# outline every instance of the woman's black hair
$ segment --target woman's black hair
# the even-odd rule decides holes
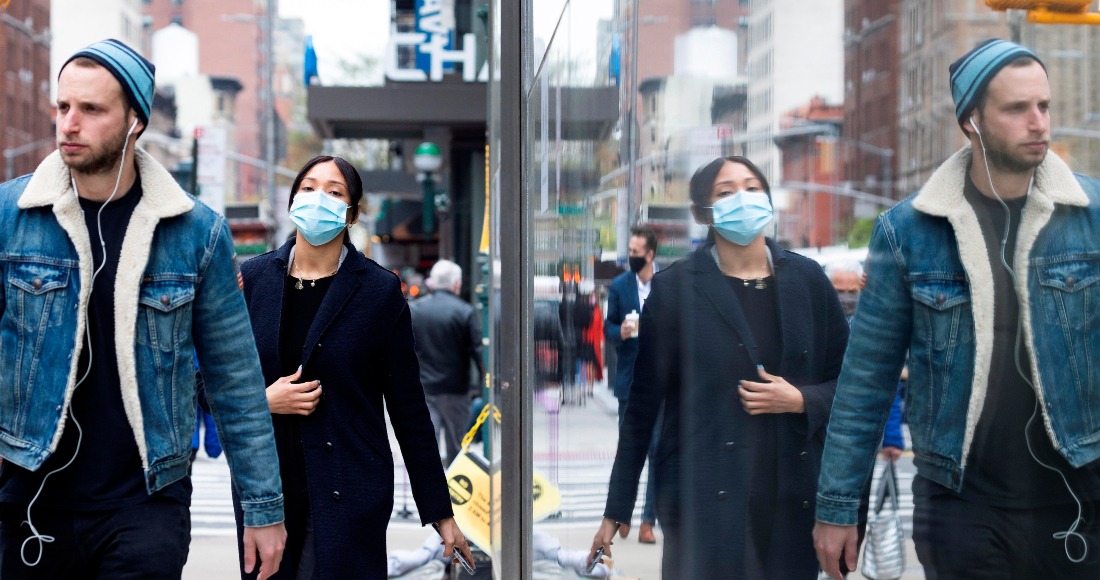
[[[345,180],[352,206],[355,210],[355,215],[357,219],[360,211],[359,207],[363,194],[363,188],[362,181],[357,170],[345,159],[338,157],[321,155],[313,158],[306,162],[295,178],[291,190],[288,206],[288,211],[293,205],[294,198],[301,186],[301,183],[312,168],[321,163],[334,162]]]
[[[756,165],[748,159],[742,156],[719,157],[708,164],[699,168],[692,177],[690,183],[690,197],[693,204],[699,207],[707,207],[711,205],[710,200],[713,187],[719,173],[727,162],[737,163],[746,167],[759,180],[764,191],[771,201],[770,187],[766,178]]]

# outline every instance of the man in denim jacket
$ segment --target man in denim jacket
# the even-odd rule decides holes
[[[147,124],[153,93],[153,65],[119,41],[108,40],[79,51],[64,65],[59,76],[56,121],[58,148],[32,174],[0,185],[0,446],[0,578],[180,578],[190,539],[190,441],[197,417],[193,355],[201,359],[206,391],[245,513],[246,568],[251,568],[259,551],[262,579],[276,572],[284,544],[283,503],[274,438],[260,365],[234,266],[232,240],[225,220],[181,190],[167,171],[134,143]]]
[[[1100,364],[1100,182],[1075,174],[1048,148],[1050,95],[1045,68],[1032,52],[1016,44],[995,39],[980,45],[950,67],[957,119],[972,143],[946,161],[917,194],[881,215],[874,229],[867,266],[867,287],[862,293],[832,411],[817,495],[815,543],[823,570],[838,579],[842,551],[850,569],[856,564],[856,512],[895,393],[897,378],[909,351],[908,415],[918,473],[914,483],[914,541],[928,578],[1100,578],[1100,539],[1096,499],[1100,499]]]

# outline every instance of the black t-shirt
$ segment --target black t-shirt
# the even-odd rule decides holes
[[[125,195],[106,204],[83,199],[79,200],[89,234],[94,270],[100,270],[95,278],[88,308],[88,336],[83,337],[77,378],[88,376],[74,391],[68,418],[58,448],[37,471],[31,472],[5,461],[0,474],[0,503],[27,504],[33,498],[45,475],[63,466],[75,456],[71,465],[49,477],[36,504],[57,509],[84,511],[116,509],[138,504],[149,499],[144,480],[144,473],[133,430],[127,418],[122,399],[115,345],[114,306],[115,283],[123,240],[132,214],[143,194],[139,178]],[[190,505],[191,481],[186,477],[154,493]],[[102,239],[106,247],[105,262],[96,219],[101,210]]]
[[[1045,429],[1042,413],[1036,410],[1036,394],[1024,375],[1031,379],[1031,360],[1021,335],[1018,356],[1014,356],[1020,312],[1018,299],[1010,275],[1002,263],[1001,244],[1005,234],[1005,209],[998,200],[984,196],[971,181],[968,171],[963,194],[975,212],[982,231],[991,268],[994,293],[993,345],[985,401],[975,432],[964,473],[962,490],[958,493],[919,476],[914,483],[914,492],[923,495],[951,494],[966,500],[996,507],[1026,509],[1074,502],[1060,475],[1040,465],[1031,455],[1025,435],[1025,430],[1032,415],[1036,415],[1028,434],[1034,454],[1045,463],[1064,472],[1076,494],[1087,497],[1100,496],[1100,478],[1095,464],[1075,470],[1055,449]],[[1008,237],[1004,252],[1005,261],[1014,268],[1017,233],[1026,197],[1004,201],[1011,213]]]
[[[777,296],[774,275],[760,280],[753,279],[749,280],[726,276],[736,295],[757,347],[758,364],[763,365],[769,374],[777,374],[782,356],[782,346]]]
[[[313,281],[303,280],[301,289],[297,289],[298,279],[289,275],[285,282],[283,315],[280,336],[280,376],[288,376],[296,372],[302,362],[304,346],[310,329],[333,279],[331,276]],[[284,452],[280,466],[285,494],[308,498],[308,491],[304,453],[301,432],[302,415],[279,415],[278,421],[281,425]]]

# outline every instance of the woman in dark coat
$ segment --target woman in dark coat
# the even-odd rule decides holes
[[[603,522],[592,546],[593,556],[601,545],[607,552],[618,523],[630,523],[641,473],[661,403],[666,407],[655,460],[656,512],[664,535],[663,579],[730,578],[814,580],[819,569],[812,540],[816,488],[827,423],[849,331],[835,291],[817,262],[781,249],[761,232],[771,220],[770,192],[765,178],[747,158],[718,159],[697,171],[690,184],[695,220],[712,228],[706,245],[656,276],[641,316],[639,354],[618,445]]]
[[[244,290],[265,378],[279,456],[286,512],[287,544],[276,578],[307,579],[387,578],[386,531],[392,510],[394,468],[383,412],[385,402],[409,475],[422,523],[438,522],[449,556],[453,546],[469,558],[466,540],[453,519],[450,498],[419,376],[409,309],[396,276],[365,257],[347,242],[345,229],[356,221],[363,188],[357,171],[344,159],[322,156],[309,161],[294,180],[289,212],[299,231],[279,249],[245,262],[241,268]],[[242,533],[239,501],[234,498],[240,548]]]

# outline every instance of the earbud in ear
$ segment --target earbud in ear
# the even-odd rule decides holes
[[[132,123],[127,136],[131,135],[135,130],[138,124],[139,121],[136,117]]]
[[[980,132],[977,126],[977,124],[973,118],[972,114],[969,119],[972,126],[976,134],[980,137]]]

